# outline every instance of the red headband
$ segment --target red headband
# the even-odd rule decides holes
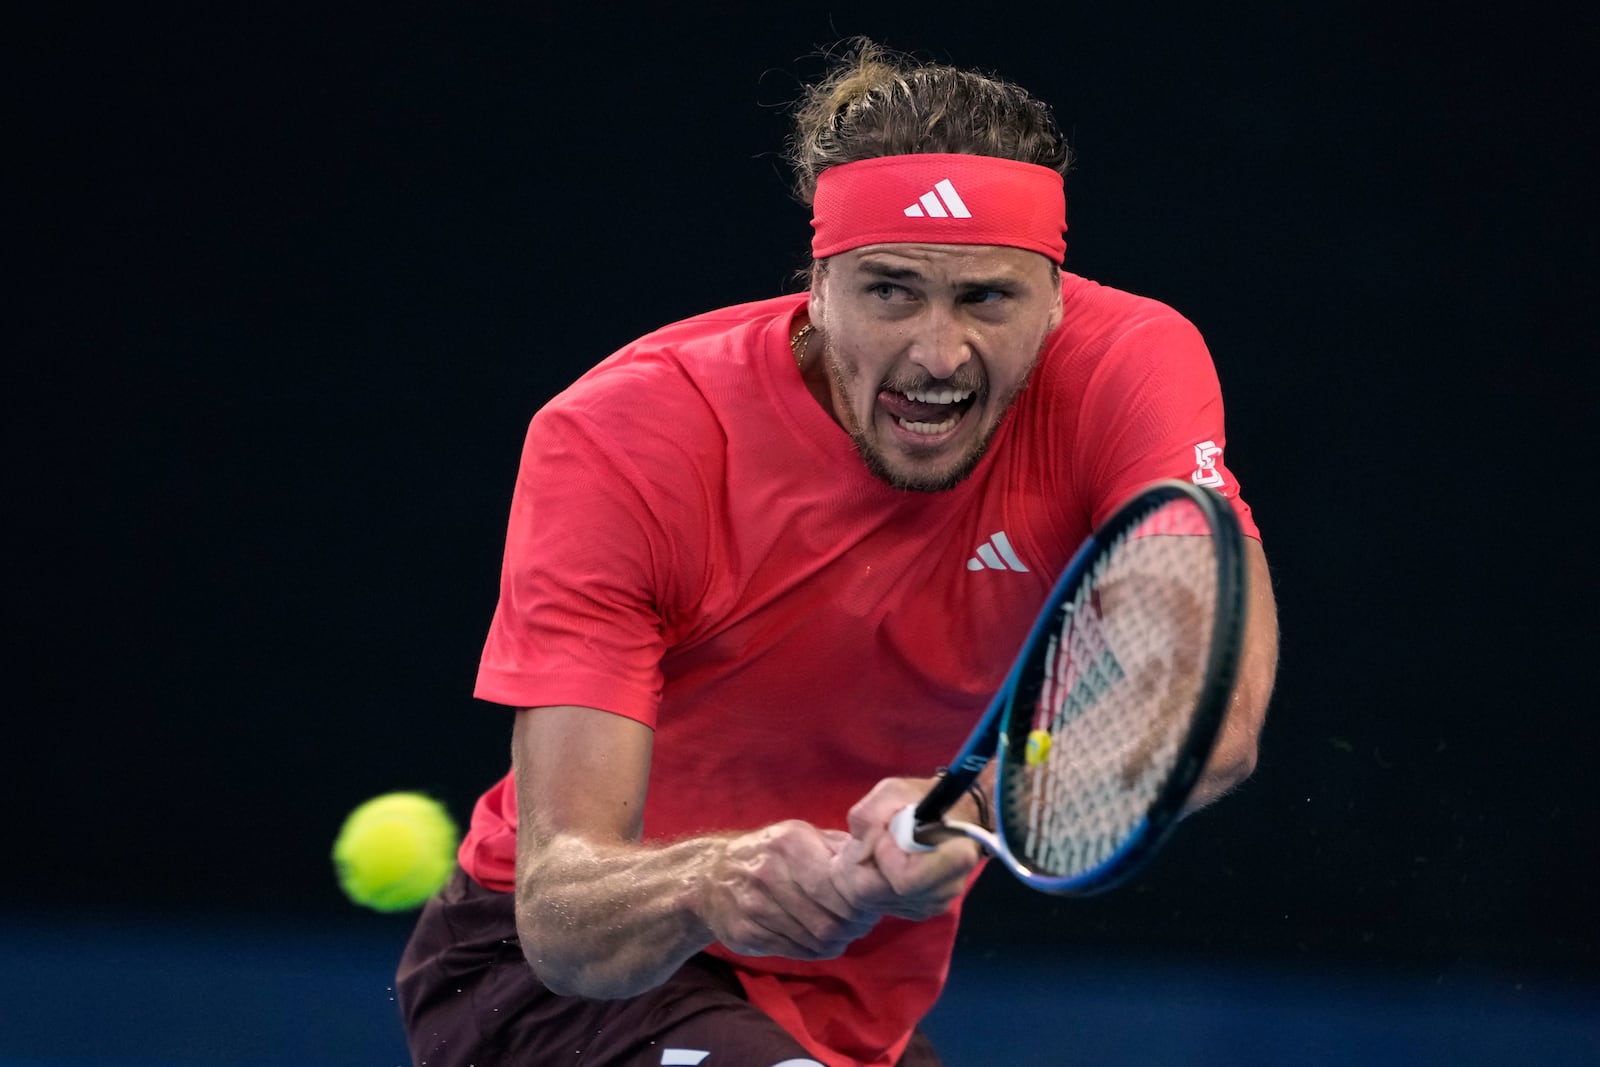
[[[1060,265],[1065,254],[1065,205],[1062,175],[1048,167],[995,157],[963,154],[916,154],[873,158],[830,167],[819,175],[813,206],[813,257],[820,259],[866,245],[884,243],[984,244],[1015,247],[1038,252]]]

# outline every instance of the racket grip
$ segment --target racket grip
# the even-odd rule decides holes
[[[891,820],[890,829],[898,846],[904,851],[911,853],[932,851],[934,847],[918,841],[915,835],[917,826],[916,813],[916,805],[912,804],[901,809]]]

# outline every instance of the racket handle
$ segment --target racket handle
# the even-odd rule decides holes
[[[934,846],[924,844],[916,839],[917,822],[916,817],[916,805],[911,804],[898,811],[891,821],[890,828],[896,842],[902,850],[911,853],[932,851]]]

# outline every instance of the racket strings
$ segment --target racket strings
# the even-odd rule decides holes
[[[1194,517],[1174,505],[1160,509],[1107,548],[1072,601],[1061,610],[1059,628],[1044,648],[1039,691],[1031,719],[1018,715],[1008,744],[1002,799],[1008,844],[1023,862],[1052,876],[1071,877],[1104,866],[1135,838],[1176,763],[1204,678],[1206,652],[1210,646],[1216,570],[1211,538],[1192,534]],[[1023,733],[1036,737],[1041,731],[1050,737],[1042,758],[1026,759]]]

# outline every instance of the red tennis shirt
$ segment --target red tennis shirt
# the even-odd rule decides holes
[[[789,346],[794,321],[807,299],[799,294],[712,312],[655,331],[600,363],[533,417],[513,498],[500,595],[481,663],[475,696],[509,706],[585,705],[633,718],[656,731],[644,825],[646,841],[754,827],[794,817],[843,830],[848,809],[882,777],[929,774],[955,751],[999,684],[1054,578],[1092,528],[1138,488],[1163,477],[1191,478],[1230,497],[1248,534],[1257,531],[1222,458],[1224,412],[1213,363],[1196,329],[1169,307],[1065,274],[1063,320],[974,474],[945,493],[898,492],[869,474],[848,438],[804,387]],[[750,998],[830,1067],[887,1067],[942,990],[958,920],[955,912],[920,924],[887,918],[837,960],[810,962],[709,951],[733,963]],[[517,801],[509,774],[480,798],[459,855],[464,870],[489,889],[513,889]]]

